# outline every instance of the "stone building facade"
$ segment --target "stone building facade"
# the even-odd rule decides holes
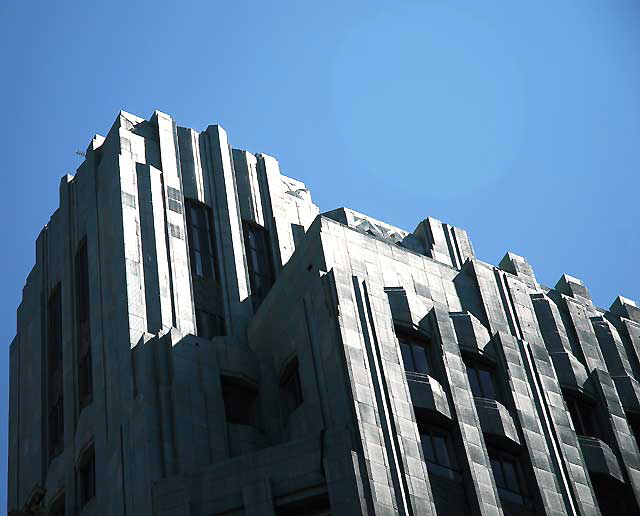
[[[36,263],[26,282],[10,352],[9,509],[19,514],[31,505],[48,515],[395,515],[579,515],[640,514],[640,310],[633,301],[618,297],[608,311],[594,306],[582,281],[564,274],[553,289],[540,285],[526,259],[508,252],[497,268],[477,260],[466,231],[427,217],[410,233],[343,207],[320,215],[303,183],[281,175],[276,159],[231,148],[222,127],[211,126],[201,133],[177,126],[168,115],[156,111],[149,121],[121,112],[106,137],[95,136],[77,173],[60,181],[60,205],[36,242]]]

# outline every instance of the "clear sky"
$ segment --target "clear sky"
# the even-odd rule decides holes
[[[179,125],[200,129],[217,122],[227,128],[233,146],[278,156],[283,173],[306,182],[323,212],[344,205],[411,231],[427,215],[467,229],[480,259],[496,264],[508,250],[528,258],[541,282],[552,287],[564,272],[585,280],[597,305],[607,308],[618,294],[640,301],[638,211],[640,151],[640,3],[632,0],[520,1],[271,1],[177,1],[42,2],[7,0],[0,3],[0,91],[2,180],[0,269],[4,275],[0,297],[0,507],[5,506],[6,470],[8,347],[15,332],[15,312],[25,279],[34,262],[34,239],[58,204],[58,179],[81,164],[75,150],[85,149],[94,133],[106,134],[120,108],[148,118],[155,108],[173,115]]]

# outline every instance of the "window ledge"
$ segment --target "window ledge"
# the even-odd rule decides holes
[[[507,444],[521,445],[514,421],[506,407],[496,400],[475,397],[474,399],[481,427],[483,433],[488,434],[499,440],[503,440]]]
[[[603,474],[611,477],[625,484],[625,481],[618,460],[609,446],[604,442],[597,438],[593,437],[578,435],[578,439],[587,469],[590,473]]]
[[[407,375],[407,380],[410,392],[412,403],[415,408],[439,414],[449,420],[452,419],[447,396],[441,384],[434,378],[428,375],[414,373],[413,374],[420,374],[420,378]]]

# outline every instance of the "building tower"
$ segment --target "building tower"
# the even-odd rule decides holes
[[[25,285],[10,353],[9,511],[55,515],[263,515],[267,516],[374,515],[599,515],[640,513],[640,310],[634,302],[619,296],[608,311],[594,306],[586,287],[577,279],[564,274],[553,289],[540,285],[526,259],[508,252],[497,268],[477,259],[465,231],[428,217],[410,233],[344,207],[320,215],[303,183],[281,175],[276,158],[231,148],[223,128],[211,125],[204,132],[178,127],[168,115],[156,111],[149,121],[121,111],[106,137],[94,137],[76,174],[61,179],[60,205],[37,239],[35,265]]]

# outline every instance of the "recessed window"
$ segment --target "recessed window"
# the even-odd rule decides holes
[[[180,191],[171,187],[167,187],[168,199],[168,205],[169,209],[177,213],[183,213],[182,206],[182,195]]]
[[[287,417],[303,402],[302,392],[299,373],[299,367],[297,358],[295,358],[290,361],[281,377],[280,386],[284,406]]]
[[[226,420],[230,424],[240,424],[244,425],[257,426],[257,401],[258,397],[255,389],[244,382],[234,378],[222,377],[222,393],[225,409]]]
[[[53,290],[49,299],[48,306],[48,365],[51,370],[56,370],[62,368],[62,324],[61,287],[59,283]]]
[[[601,439],[602,435],[597,418],[597,408],[595,404],[581,395],[573,393],[569,391],[563,391],[563,395],[568,408],[571,419],[573,423],[576,434]]]
[[[196,308],[195,313],[196,317],[197,335],[204,338],[209,339],[215,336],[220,336],[225,334],[225,327],[223,318],[215,314],[202,310]]]
[[[269,245],[269,237],[266,229],[256,224],[247,221],[243,221],[243,229],[245,249],[252,297],[256,307],[261,303],[274,281],[274,277]]]
[[[474,397],[486,398],[488,399],[497,400],[497,397],[494,378],[494,369],[491,367],[484,364],[474,362],[467,358],[464,360],[471,389]]]
[[[526,494],[525,485],[520,462],[517,457],[500,450],[489,448],[488,451],[491,467],[498,491],[499,495],[506,500],[517,503],[523,504],[525,501],[524,497]]]
[[[90,301],[90,295],[88,265],[87,240],[85,236],[79,244],[75,257],[75,282],[76,326],[76,358],[79,410],[91,403],[93,395],[91,349]]]
[[[59,396],[48,409],[48,431],[49,459],[50,461],[62,452],[63,448],[64,424],[63,403],[62,396]]]
[[[590,474],[590,479],[601,515],[606,516],[612,515],[617,516],[639,515],[638,506],[635,500],[633,489],[629,483],[622,483],[610,476],[605,474]]]
[[[429,472],[438,475],[453,478],[455,475],[455,469],[450,434],[443,429],[419,423],[419,429],[424,458]]]
[[[325,495],[318,496],[276,507],[275,512],[276,516],[331,516],[329,497]]]
[[[95,471],[95,450],[93,444],[83,453],[77,469],[79,501],[80,508],[82,508],[95,497],[96,492]]]
[[[48,302],[47,311],[47,432],[47,443],[48,457],[50,461],[63,451],[64,431],[64,414],[62,368],[62,319],[61,288],[59,283],[53,290]]]
[[[411,336],[400,330],[396,330],[397,336],[400,346],[405,370],[409,372],[423,374],[432,374],[431,344],[429,340]]]
[[[632,416],[631,414],[627,414],[627,418],[630,429],[636,441],[638,447],[640,450],[640,418],[636,416]]]
[[[206,205],[190,200],[186,200],[186,207],[187,231],[188,235],[191,269],[192,275],[207,279],[217,279],[217,263],[215,258],[214,245],[212,234],[211,211]]]

